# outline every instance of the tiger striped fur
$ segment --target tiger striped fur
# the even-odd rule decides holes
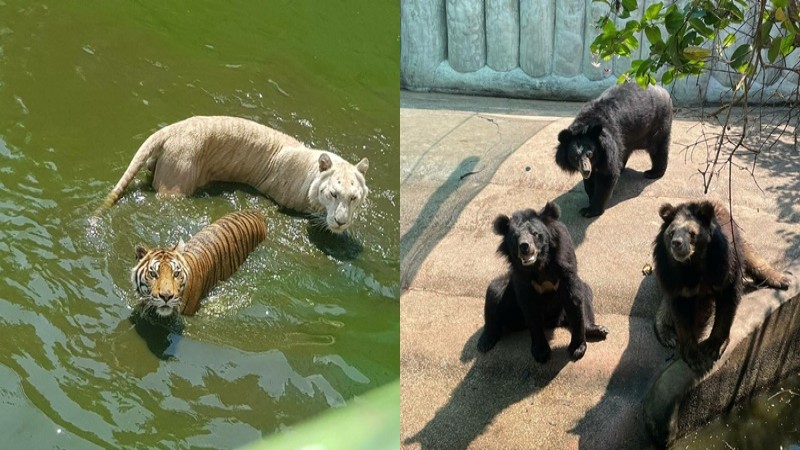
[[[169,249],[158,248],[148,249],[142,244],[137,244],[135,249],[138,262],[132,270],[132,281],[135,289],[141,296],[145,311],[152,310],[159,316],[165,317],[175,314],[193,315],[197,309],[200,299],[208,293],[218,281],[223,281],[233,274],[257,245],[266,238],[267,230],[265,218],[261,212],[247,210],[228,214],[201,230],[186,243],[181,242]]]

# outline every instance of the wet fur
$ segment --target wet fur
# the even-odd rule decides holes
[[[587,340],[604,340],[608,332],[606,328],[595,324],[591,287],[580,279],[577,273],[577,262],[571,237],[563,223],[559,221],[560,209],[555,203],[548,203],[539,213],[531,209],[516,212],[510,217],[503,215],[497,217],[493,225],[495,233],[504,237],[497,251],[509,261],[510,269],[506,274],[492,281],[487,290],[485,304],[485,326],[478,343],[478,351],[485,352],[494,347],[501,337],[504,329],[529,329],[531,336],[531,353],[537,362],[547,362],[551,352],[544,330],[566,325],[571,330],[571,341],[567,350],[575,361],[585,354]],[[529,265],[523,265],[520,255],[520,244],[524,241],[535,247],[536,261]]]
[[[658,212],[664,221],[654,243],[653,255],[656,274],[663,296],[656,318],[655,329],[659,341],[666,346],[679,346],[683,358],[692,369],[701,374],[707,372],[724,352],[743,289],[743,274],[749,276],[756,283],[779,289],[787,289],[790,281],[764,261],[744,239],[724,206],[716,202],[696,201],[675,206],[664,204]],[[700,343],[702,335],[713,314],[714,322],[709,337]]]
[[[105,207],[112,207],[144,164],[152,173],[152,186],[161,195],[191,195],[210,182],[234,182],[247,184],[254,187],[283,207],[305,213],[325,213],[327,227],[333,232],[340,233],[346,229],[368,194],[365,176],[369,163],[365,157],[356,166],[331,153],[307,148],[294,138],[252,121],[236,117],[216,116],[196,116],[164,127],[154,133],[141,145],[124,174],[94,215],[99,215]]]
[[[136,246],[137,264],[132,270],[132,281],[136,290],[142,297],[145,310],[154,309],[160,315],[166,314],[157,310],[168,297],[173,310],[169,315],[176,313],[191,315],[195,313],[200,301],[217,283],[230,277],[246,259],[250,252],[266,238],[267,229],[264,215],[256,211],[243,211],[228,214],[201,230],[185,244],[181,243],[169,249],[156,248],[149,250],[141,244]],[[154,278],[149,273],[156,261],[158,277]],[[176,265],[180,270],[176,273],[173,269]]]
[[[585,104],[569,127],[559,133],[555,159],[558,166],[568,173],[582,172],[584,176],[584,187],[590,201],[588,207],[581,210],[582,216],[593,217],[603,214],[622,171],[625,167],[631,153],[638,149],[645,149],[650,155],[652,168],[643,175],[648,178],[661,178],[667,169],[672,117],[672,102],[668,92],[657,85],[642,90],[635,82],[612,86],[596,99]],[[587,172],[583,166],[591,166]]]

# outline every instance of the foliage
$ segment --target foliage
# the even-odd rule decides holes
[[[733,73],[739,74],[739,82],[733,90],[738,90],[760,70],[765,68],[798,71],[775,63],[790,54],[800,43],[798,36],[798,0],[749,1],[743,0],[694,0],[666,5],[662,2],[652,3],[638,19],[638,0],[592,0],[609,5],[610,12],[597,23],[600,33],[591,45],[591,50],[605,61],[616,55],[629,57],[639,45],[638,35],[643,31],[649,43],[649,55],[644,59],[633,59],[631,67],[619,80],[634,78],[640,85],[655,84],[657,72],[666,67],[660,75],[662,84],[670,84],[674,79],[692,75],[698,75],[719,61]],[[628,20],[623,24],[617,25],[612,15]],[[753,26],[744,31],[742,25],[751,20]]]

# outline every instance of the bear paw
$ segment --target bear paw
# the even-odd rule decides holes
[[[605,340],[608,334],[609,334],[609,330],[605,326],[599,325],[594,325],[591,327],[587,328],[585,332],[587,340],[595,341],[600,341]]]
[[[496,344],[499,340],[499,338],[495,336],[491,336],[485,332],[480,336],[477,345],[478,352],[485,353],[492,349]]]
[[[582,358],[586,352],[587,346],[586,341],[575,344],[570,344],[569,349],[570,354],[572,359],[576,361]]]
[[[714,364],[719,358],[722,352],[722,349],[711,345],[707,342],[705,342],[698,347],[682,349],[681,351],[683,359],[692,370],[699,375],[703,375],[711,370]]]
[[[664,176],[665,171],[663,171],[657,172],[651,169],[644,172],[644,177],[648,179],[658,179]]]
[[[654,325],[654,330],[657,340],[664,346],[668,348],[675,348],[677,344],[677,340],[676,335],[674,329],[664,324],[657,322]]]
[[[595,217],[602,215],[604,211],[595,211],[597,210],[590,208],[592,207],[588,207],[580,209],[580,214],[584,217],[588,218]]]
[[[540,363],[544,363],[548,361],[550,357],[551,351],[550,347],[546,344],[541,346],[532,346],[531,351],[533,357],[536,361]]]

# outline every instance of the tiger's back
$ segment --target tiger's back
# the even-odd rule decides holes
[[[185,290],[185,305],[184,314],[193,314],[201,298],[209,292],[217,282],[225,280],[233,274],[260,242],[266,238],[267,230],[265,218],[262,213],[251,210],[229,213],[204,228],[186,243],[183,256],[188,266],[190,275]]]

